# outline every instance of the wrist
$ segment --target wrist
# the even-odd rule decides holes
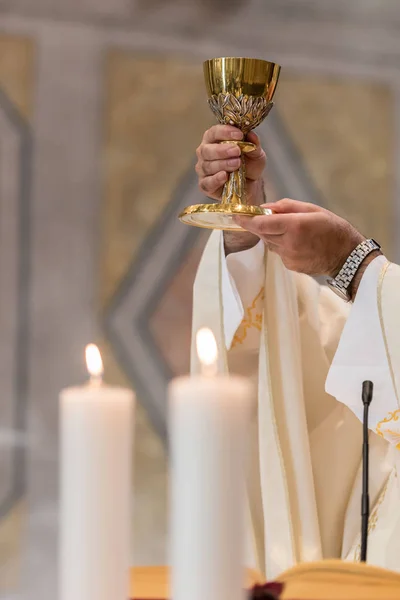
[[[349,286],[349,292],[351,300],[349,301],[354,302],[360,283],[365,272],[369,264],[376,258],[382,254],[381,250],[376,250],[372,252],[364,259],[356,273],[352,281]]]
[[[332,278],[327,278],[327,285],[341,298],[347,302],[354,300],[361,280],[366,269],[372,260],[380,254],[380,246],[374,239],[367,239],[358,244],[349,254],[339,272]]]
[[[364,241],[367,239],[364,236],[354,229],[352,227],[351,229],[345,237],[345,238],[342,242],[340,256],[331,264],[327,275],[332,278],[335,278],[339,273],[348,258],[355,248]]]
[[[225,255],[227,256],[232,253],[243,251],[250,249],[258,243],[260,238],[254,234],[246,231],[224,231],[224,243]]]

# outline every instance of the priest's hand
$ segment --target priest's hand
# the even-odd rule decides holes
[[[243,140],[243,133],[235,127],[227,125],[215,125],[205,132],[201,143],[196,152],[198,160],[196,166],[200,190],[209,197],[217,200],[221,199],[222,191],[230,173],[238,169],[240,165],[240,148],[233,142]],[[261,147],[259,139],[256,133],[252,132],[247,135],[246,140],[256,145],[256,149],[244,156],[246,171],[246,188],[247,200],[249,204],[260,205],[265,201],[262,174],[266,161],[265,153]],[[249,232],[225,232],[224,237],[226,254],[251,248],[260,240],[257,236]],[[221,144],[220,141],[232,140],[232,144]]]
[[[277,253],[281,258],[285,266],[290,270],[311,275],[326,275],[335,277],[354,248],[365,239],[352,225],[342,218],[327,210],[312,204],[289,199],[284,199],[275,203],[263,205],[273,210],[274,214],[256,217],[243,217],[237,218],[238,223],[245,229],[262,239],[270,250]]]
[[[206,131],[201,143],[196,152],[198,160],[195,168],[198,175],[200,190],[209,197],[217,200],[221,199],[222,191],[230,173],[237,170],[240,166],[240,148],[233,142],[243,140],[243,134],[238,128],[228,125],[215,125]],[[245,139],[257,146],[253,152],[248,153],[244,156],[246,171],[246,191],[248,204],[261,205],[264,201],[262,174],[266,161],[266,155],[260,144],[259,138],[254,132],[250,132]],[[223,144],[219,142],[232,140],[232,144]]]

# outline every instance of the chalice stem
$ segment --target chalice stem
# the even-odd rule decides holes
[[[246,204],[246,190],[245,186],[246,182],[246,172],[244,156],[244,152],[252,151],[255,147],[253,144],[237,143],[241,151],[241,163],[239,169],[231,173],[230,174],[227,182],[225,183],[222,194],[222,204]]]
[[[245,165],[244,160],[242,155],[241,157],[241,164],[238,170],[230,173],[228,180],[225,184],[223,189],[222,198],[222,203],[231,204],[245,204],[245,183],[246,179],[245,172]]]

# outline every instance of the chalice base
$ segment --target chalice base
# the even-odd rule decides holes
[[[261,207],[242,204],[226,203],[218,203],[214,204],[200,204],[187,207],[178,217],[183,223],[201,228],[222,230],[231,231],[243,231],[242,227],[236,223],[234,216],[243,216],[247,217],[262,216],[272,214],[270,209]]]

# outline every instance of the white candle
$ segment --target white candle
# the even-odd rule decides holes
[[[171,382],[169,390],[169,426],[171,453],[171,526],[172,596],[174,600],[238,600],[243,599],[244,575],[244,515],[245,467],[251,412],[253,405],[253,390],[250,382],[244,378],[233,376],[215,375],[217,354],[215,340],[210,330],[200,330],[197,336],[198,353],[203,365],[203,373],[198,376],[177,378]]]
[[[124,600],[128,598],[131,519],[133,422],[134,416],[134,395],[129,389],[105,386],[102,382],[102,361],[97,346],[89,345],[86,351],[87,363],[91,379],[87,385],[63,390],[60,395],[61,473],[60,524],[60,600]]]

